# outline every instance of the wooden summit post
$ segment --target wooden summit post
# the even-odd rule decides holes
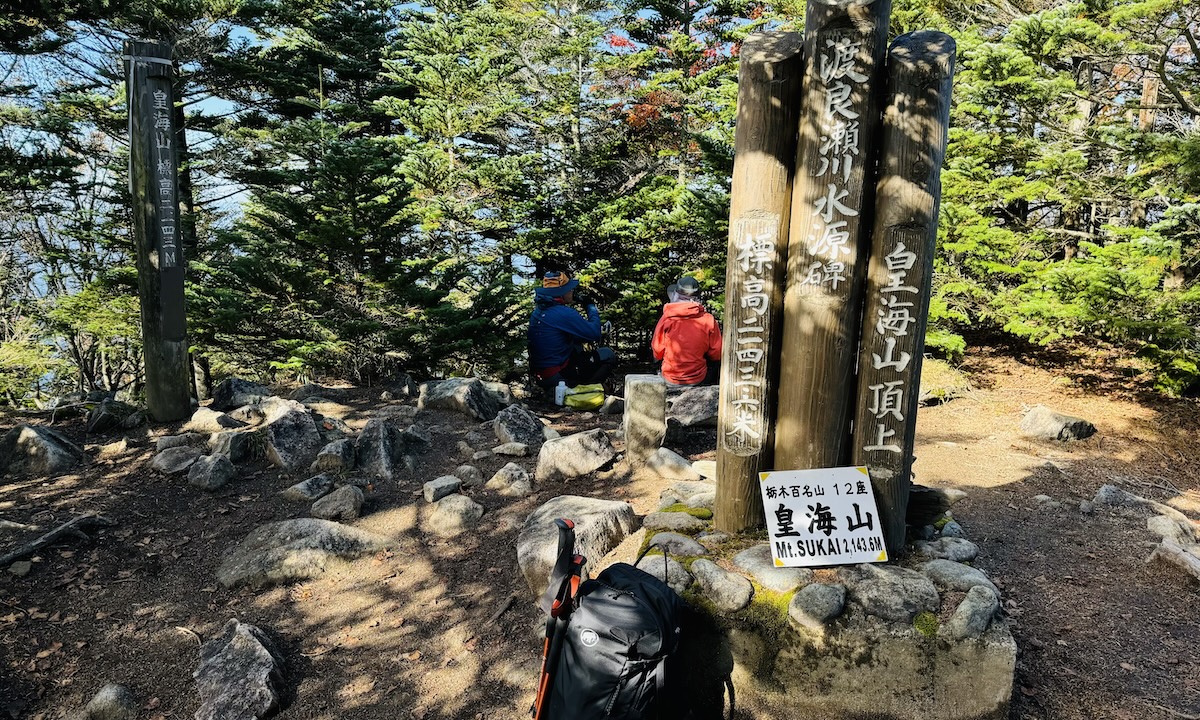
[[[775,447],[775,470],[788,470],[845,466],[849,462],[858,331],[869,237],[883,59],[891,0],[808,0],[805,23],[804,107],[800,124],[789,243]]]
[[[940,195],[940,171],[946,150],[952,80],[956,49],[954,39],[938,31],[919,31],[896,38],[889,52],[887,96],[881,138],[880,176],[877,184],[866,306],[864,311],[852,463],[869,469],[889,553],[895,556],[904,543],[921,366],[927,320]]]
[[[763,523],[757,473],[771,468],[773,404],[778,361],[775,336],[781,314],[796,124],[799,113],[799,92],[803,70],[802,54],[803,38],[797,33],[770,32],[753,34],[744,43],[740,55],[734,165],[732,177],[718,431],[717,473],[714,527],[735,533]]]
[[[124,43],[130,146],[130,191],[139,286],[148,413],[159,423],[182,419],[190,414],[188,349],[184,302],[184,263],[181,249],[178,198],[178,160],[176,155],[172,49],[168,44],[132,40]]]

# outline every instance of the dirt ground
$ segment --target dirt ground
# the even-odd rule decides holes
[[[417,417],[435,439],[412,479],[401,483],[377,483],[358,526],[397,538],[397,549],[328,572],[318,579],[262,591],[221,589],[214,576],[223,554],[262,522],[305,516],[308,508],[278,498],[293,481],[263,462],[241,466],[241,479],[212,494],[149,470],[155,438],[178,429],[159,425],[123,436],[85,437],[80,419],[58,422],[58,428],[85,447],[91,460],[78,474],[28,481],[0,480],[0,518],[50,529],[80,513],[97,512],[118,523],[84,541],[72,538],[39,554],[29,575],[17,578],[0,567],[0,716],[38,720],[64,717],[109,682],[125,684],[140,698],[146,720],[190,717],[199,705],[192,674],[198,663],[198,645],[235,617],[263,628],[277,644],[286,665],[287,689],[279,716],[299,720],[427,718],[525,718],[532,697],[539,658],[538,615],[517,567],[514,542],[527,514],[552,497],[567,493],[628,500],[640,515],[654,510],[664,482],[631,477],[621,466],[575,482],[537,487],[534,495],[517,501],[480,488],[466,491],[487,510],[476,532],[449,541],[422,532],[421,484],[467,462],[456,446],[472,430],[492,436],[464,416],[434,411]],[[974,387],[966,396],[919,412],[916,481],[969,492],[953,513],[982,551],[977,564],[1003,589],[1005,611],[1019,647],[1011,719],[1172,719],[1200,717],[1200,628],[1196,615],[1198,582],[1172,567],[1144,563],[1157,539],[1145,529],[1144,517],[1100,507],[1088,515],[1078,506],[1106,482],[1200,516],[1200,462],[1194,452],[1200,409],[1195,401],[1163,399],[1146,390],[1120,358],[1042,357],[1022,362],[984,350],[963,365]],[[1030,442],[1016,432],[1023,411],[1037,403],[1089,419],[1100,429],[1095,438],[1067,445]],[[377,388],[350,391],[327,411],[359,427],[383,405]],[[598,426],[615,431],[620,416],[591,416],[536,406],[561,433]],[[695,459],[712,457],[713,442],[695,438],[681,448]],[[37,532],[3,532],[0,553],[36,536]],[[487,479],[507,461],[496,458],[476,463]],[[0,432],[24,419],[0,414]]]

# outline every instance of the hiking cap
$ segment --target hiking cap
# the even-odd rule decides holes
[[[698,282],[694,277],[688,276],[683,276],[677,281],[676,285],[677,291],[681,296],[692,297],[698,294],[700,290],[700,286]]]
[[[570,277],[568,273],[560,271],[547,271],[543,277],[540,292],[541,294],[556,298],[564,296],[578,287],[579,281]]]

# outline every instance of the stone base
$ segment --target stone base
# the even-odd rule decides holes
[[[885,625],[863,617],[844,625],[837,623],[822,636],[789,629],[772,636],[771,632],[749,628],[733,620],[722,630],[694,616],[700,626],[685,645],[690,685],[708,698],[697,717],[719,717],[713,705],[726,685],[731,683],[738,710],[758,720],[1003,720],[1007,719],[1016,659],[1016,645],[1005,623],[997,619],[982,636],[957,642],[942,636],[928,638],[916,629]]]

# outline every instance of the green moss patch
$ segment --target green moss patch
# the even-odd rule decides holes
[[[932,639],[936,637],[939,626],[938,616],[931,612],[926,611],[918,614],[913,621],[913,625],[915,629],[927,638]]]

